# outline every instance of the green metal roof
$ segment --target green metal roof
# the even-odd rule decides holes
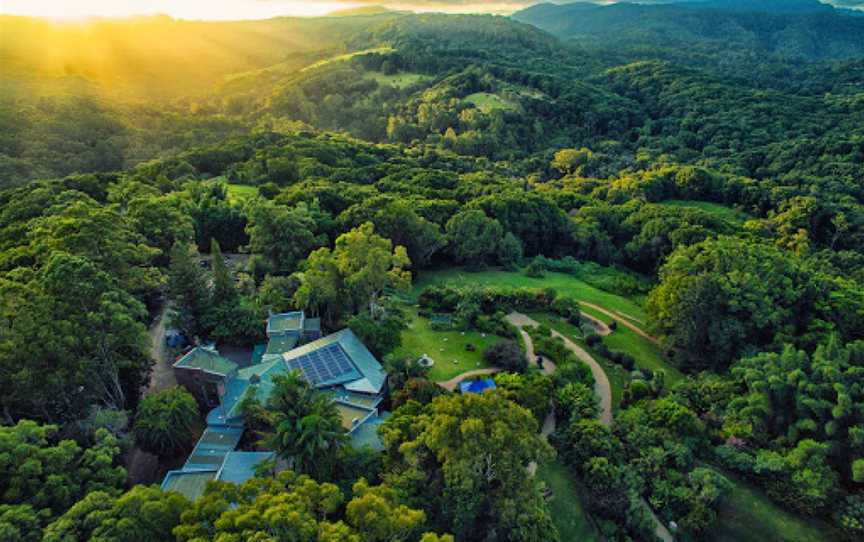
[[[174,491],[183,495],[191,501],[195,501],[202,496],[206,488],[207,482],[215,480],[217,475],[217,469],[203,471],[170,471],[163,482],[161,487],[163,491]]]
[[[237,364],[232,361],[221,356],[215,351],[208,348],[200,347],[195,347],[174,364],[175,368],[197,369],[205,372],[222,376],[227,376],[237,369]]]
[[[303,329],[304,314],[300,311],[272,315],[268,318],[267,325],[267,334],[275,333],[298,332]]]
[[[295,335],[275,335],[270,338],[268,342],[265,354],[282,354],[291,350],[296,346],[299,340],[299,337]]]

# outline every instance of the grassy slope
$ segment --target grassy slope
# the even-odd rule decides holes
[[[633,300],[598,289],[572,276],[559,273],[548,273],[542,278],[532,278],[517,272],[496,271],[467,272],[459,268],[424,272],[415,283],[414,291],[416,295],[427,286],[445,284],[456,287],[474,284],[479,285],[537,288],[553,288],[563,295],[597,304],[607,309],[629,315],[635,321],[646,321],[645,311],[640,304]]]
[[[633,300],[598,289],[572,276],[558,273],[547,273],[544,278],[531,278],[515,272],[491,271],[472,273],[452,269],[426,273],[416,282],[414,290],[416,295],[428,285],[447,284],[453,286],[461,286],[472,284],[536,288],[553,288],[563,295],[592,302],[609,310],[616,311],[632,316],[635,323],[644,322],[646,317],[643,308]],[[635,358],[639,367],[665,371],[667,384],[673,385],[684,377],[682,373],[670,365],[663,359],[660,349],[649,341],[623,326],[618,326],[617,330],[604,339],[609,349],[627,352]],[[569,337],[577,339],[580,334],[578,329],[560,320],[555,321],[549,320],[549,315],[536,315],[538,320],[548,324]],[[614,400],[617,395],[619,399],[624,380],[622,375],[616,375],[618,367],[606,361],[607,375],[613,380],[618,380],[619,387],[612,381]],[[612,318],[583,306],[584,311],[608,323]]]
[[[596,542],[600,539],[583,507],[578,488],[569,471],[558,459],[541,467],[538,471],[538,476],[553,492],[553,496],[549,504],[553,522],[558,530],[562,541]]]
[[[720,509],[718,521],[712,530],[714,535],[709,539],[714,542],[759,542],[772,540],[788,542],[820,542],[834,539],[828,526],[822,525],[816,520],[802,518],[787,511],[778,506],[762,493],[745,482],[737,480],[725,473],[734,484],[726,503]]]
[[[419,316],[415,307],[409,307],[406,311],[410,327],[402,334],[402,345],[390,355],[397,358],[419,359],[423,354],[427,354],[436,362],[427,377],[433,381],[443,381],[468,371],[489,366],[482,356],[484,349],[502,339],[491,334],[484,337],[475,332],[467,332],[463,335],[458,331],[438,331],[431,329],[429,321]],[[464,346],[469,343],[473,344],[476,348],[474,352],[467,351]],[[460,363],[452,363],[456,359]]]

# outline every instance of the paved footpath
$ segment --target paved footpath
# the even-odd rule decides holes
[[[595,380],[595,391],[600,399],[600,422],[609,427],[612,422],[612,397],[611,386],[604,370],[594,358],[586,351],[567,337],[557,331],[552,330],[553,336],[561,338],[567,348],[589,367]],[[538,322],[523,314],[515,312],[507,316],[507,320],[519,329],[526,346],[527,354],[532,362],[536,359],[532,340],[529,334],[524,330],[524,326],[539,326]],[[544,363],[544,372],[550,373],[554,371],[554,363],[548,372]]]
[[[601,400],[600,422],[607,426],[612,425],[611,387],[604,370],[591,355],[568,338],[553,329],[553,336],[562,338],[565,345],[582,361],[590,367],[595,380],[595,391]],[[524,314],[514,312],[507,316],[507,320],[518,329],[525,343],[529,363],[536,363],[536,357],[531,336],[525,331],[524,326],[535,326],[540,324]],[[655,535],[664,542],[674,542],[674,538],[668,529],[653,511],[647,501],[643,498],[641,502],[651,515],[655,524]],[[648,336],[645,332],[616,315],[592,304],[585,303],[586,305],[612,317],[627,327],[632,329],[643,337],[656,342],[653,337]],[[548,415],[543,424],[542,431],[543,436],[548,437],[555,429],[556,423],[554,412]],[[555,364],[543,357],[543,372],[549,375],[555,371]],[[532,474],[536,471],[537,465],[533,463],[527,468]]]

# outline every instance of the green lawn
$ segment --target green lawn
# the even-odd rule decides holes
[[[483,351],[489,346],[502,340],[500,337],[488,334],[484,337],[479,333],[471,331],[463,333],[459,331],[438,331],[432,329],[428,320],[419,316],[415,307],[411,307],[406,310],[409,328],[402,333],[402,345],[390,355],[397,358],[419,359],[425,353],[434,360],[435,364],[430,371],[428,378],[433,381],[444,381],[471,370],[489,367],[488,363],[483,359]],[[476,347],[476,351],[468,351],[465,347],[470,343]]]
[[[570,275],[559,273],[548,273],[542,278],[527,277],[523,273],[495,270],[468,272],[455,267],[455,269],[437,270],[423,273],[415,283],[413,291],[415,296],[427,286],[444,284],[456,287],[470,285],[524,287],[537,289],[544,288],[554,288],[559,294],[593,303],[620,314],[638,324],[647,320],[644,308],[635,300],[602,290]]]
[[[748,214],[720,204],[709,202],[690,200],[665,200],[660,203],[669,206],[699,209],[715,215],[729,222],[740,225],[751,218]]]
[[[479,92],[470,95],[464,98],[464,101],[473,105],[482,111],[487,112],[495,110],[516,110],[518,106],[494,93]]]
[[[601,540],[587,515],[582,504],[578,486],[569,471],[558,459],[542,466],[538,470],[538,477],[554,492],[549,504],[552,519],[560,535],[561,541],[586,542],[592,542]]]
[[[428,79],[428,77],[422,74],[414,73],[399,73],[391,75],[387,75],[380,72],[371,72],[367,74],[367,78],[373,79],[382,85],[385,85],[397,88],[405,88],[413,85],[421,81]]]
[[[832,533],[830,527],[812,519],[806,519],[793,514],[779,507],[760,491],[745,482],[737,480],[728,474],[724,473],[734,484],[726,503],[721,507],[716,525],[712,530],[713,536],[709,539],[713,542],[754,542],[773,541],[796,542],[819,542],[838,539]]]

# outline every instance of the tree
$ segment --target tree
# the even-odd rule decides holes
[[[377,233],[389,239],[397,246],[404,246],[413,265],[418,268],[426,267],[433,255],[446,245],[446,240],[441,233],[438,225],[419,215],[415,210],[416,204],[387,195],[365,200],[351,207],[339,216],[339,222],[347,229],[359,226],[366,222],[372,222]]]
[[[558,170],[564,175],[581,174],[584,167],[588,165],[594,158],[594,154],[590,149],[584,148],[578,149],[562,149],[555,153],[551,166]]]
[[[274,432],[270,438],[270,442],[278,454],[289,463],[294,470],[314,476],[318,479],[331,479],[335,470],[335,466],[347,441],[346,433],[334,402],[325,394],[318,393],[303,379],[295,372],[287,375],[275,377],[272,391],[266,405]]]
[[[169,271],[169,291],[172,307],[172,323],[190,337],[201,337],[206,336],[206,320],[212,301],[206,274],[199,264],[198,252],[193,245],[175,243],[171,255],[171,265]]]
[[[510,270],[516,269],[521,264],[523,257],[523,249],[521,241],[509,231],[503,237],[498,248],[498,260],[501,265]]]
[[[155,197],[136,197],[129,202],[126,214],[135,230],[145,238],[149,245],[159,249],[160,253],[155,262],[161,266],[167,266],[170,261],[170,253],[174,244],[179,242],[188,244],[194,242],[194,226],[192,220],[182,207],[182,201],[175,196],[167,196]]]
[[[250,206],[248,223],[246,229],[250,242],[250,248],[253,253],[264,255],[274,274],[289,274],[295,271],[300,261],[308,255],[311,250],[323,244],[324,238],[317,234],[317,225],[308,207],[301,203],[294,207],[285,207],[263,199],[258,199]]]
[[[226,264],[217,240],[213,239],[211,243],[211,253],[213,276],[213,281],[212,296],[214,304],[222,304],[231,305],[237,301],[237,293],[234,278],[231,273]]]
[[[528,362],[526,356],[519,344],[511,340],[503,340],[488,347],[484,352],[484,357],[489,363],[506,371],[523,372],[528,368]]]
[[[91,492],[45,528],[42,542],[147,542],[173,539],[172,531],[180,522],[181,516],[190,503],[180,494],[172,492],[162,492],[158,487],[138,485],[122,495],[118,496],[100,491]]]
[[[182,515],[181,523],[172,531],[178,542],[190,542],[200,540],[265,540],[278,536],[278,540],[336,542],[395,541],[453,542],[453,537],[423,533],[424,512],[404,506],[394,490],[384,486],[370,486],[364,479],[355,484],[353,498],[346,504],[343,495],[335,484],[318,482],[310,477],[286,470],[271,478],[253,478],[239,486],[222,482],[213,483],[198,500]]]
[[[147,313],[141,303],[119,287],[114,279],[87,259],[58,251],[50,257],[40,271],[27,277],[27,283],[15,282],[0,278],[0,313],[6,325],[0,327],[0,403],[9,422],[25,417],[48,421],[81,419],[86,416],[91,406],[98,404],[116,409],[123,409],[135,404],[148,374],[151,362],[148,354],[146,328],[142,322]]]
[[[387,452],[385,481],[408,497],[407,504],[420,503],[433,525],[446,525],[459,540],[483,539],[491,535],[502,541],[542,541],[557,540],[557,535],[535,478],[526,475],[525,470],[532,461],[541,462],[551,457],[551,448],[538,434],[539,425],[531,412],[506,399],[502,393],[443,395],[424,406],[410,401],[395,411],[381,429]]]
[[[41,519],[49,519],[64,512],[89,491],[104,491],[115,495],[126,482],[126,471],[121,467],[115,466],[120,453],[117,441],[107,430],[102,429],[96,432],[94,445],[85,449],[72,440],[60,440],[58,436],[60,429],[54,425],[39,425],[31,421],[21,421],[10,427],[0,427],[0,457],[6,458],[0,467],[0,505],[29,505]],[[17,508],[14,515],[19,516],[27,510]]]
[[[403,317],[389,310],[376,319],[365,313],[355,315],[348,320],[347,324],[364,344],[377,358],[382,359],[402,344],[402,333],[407,327]]]
[[[355,313],[367,309],[371,317],[376,317],[380,308],[377,300],[386,289],[401,290],[411,285],[410,273],[407,269],[411,264],[404,247],[392,245],[391,241],[375,234],[372,223],[366,223],[361,226],[339,236],[333,249],[321,248],[310,254],[305,268],[301,275],[301,284],[295,295],[297,305],[322,316],[329,322],[337,322],[345,312]]]
[[[491,258],[498,254],[503,235],[503,229],[497,221],[486,216],[483,210],[466,210],[456,214],[445,225],[451,253],[456,260],[472,267],[477,267],[488,263]]]
[[[198,417],[198,406],[193,396],[182,388],[176,386],[145,397],[139,404],[134,425],[134,433],[137,444],[144,450],[164,458],[175,457],[190,447],[194,440],[194,432]]]
[[[811,276],[790,256],[773,247],[729,237],[721,237],[677,250],[662,268],[660,285],[652,291],[648,303],[649,314],[682,364],[699,368],[724,369],[743,351],[771,344],[779,334],[786,337],[799,336],[806,330],[815,314],[814,302],[819,292]]]

